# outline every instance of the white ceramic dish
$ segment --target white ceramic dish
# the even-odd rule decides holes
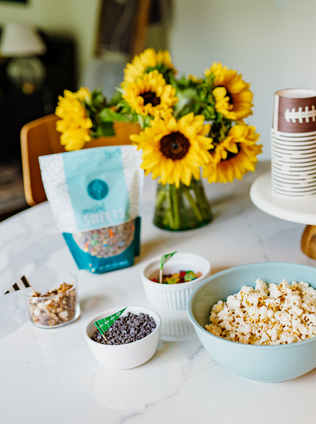
[[[159,273],[160,265],[160,258],[151,261],[143,268],[141,276],[145,292],[148,299],[154,306],[160,309],[164,309],[181,310],[186,309],[187,300],[195,288],[206,278],[210,276],[211,270],[211,266],[208,260],[201,256],[187,253],[177,253],[165,264],[163,270],[164,274],[173,274],[182,270],[191,270],[195,272],[201,272],[202,276],[190,282],[175,284],[161,284],[150,281],[153,278],[157,278]]]
[[[161,322],[160,339],[166,341],[179,342],[191,340],[196,338],[196,334],[194,328],[189,319],[186,310],[178,310],[156,309],[161,318]]]
[[[117,369],[127,369],[134,368],[148,361],[155,353],[158,345],[161,322],[159,315],[151,309],[139,306],[129,306],[121,316],[125,316],[129,312],[136,314],[143,313],[153,317],[156,323],[156,327],[151,334],[138,341],[122,345],[104,345],[92,340],[91,337],[97,330],[97,329],[94,323],[95,321],[106,317],[124,308],[124,306],[120,306],[102,312],[93,318],[86,327],[84,333],[85,338],[92,353],[98,362],[105,367]]]

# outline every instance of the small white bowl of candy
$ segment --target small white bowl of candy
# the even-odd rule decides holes
[[[161,257],[151,261],[143,268],[141,275],[144,289],[148,300],[156,307],[160,309],[182,310],[186,309],[187,302],[194,289],[211,274],[211,265],[209,261],[203,257],[198,255],[187,253],[177,253],[163,266],[163,274],[162,283],[159,282],[159,276]]]
[[[117,369],[130,369],[141,365],[149,360],[155,353],[158,346],[161,322],[159,315],[151,309],[139,306],[129,306],[105,333],[102,335],[95,324],[96,321],[109,317],[123,309],[122,306],[104,311],[96,316],[89,323],[85,329],[84,334],[85,338],[92,353],[98,362],[105,367]]]

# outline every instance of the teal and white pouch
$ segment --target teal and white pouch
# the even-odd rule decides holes
[[[134,256],[138,256],[140,249],[140,232],[141,220],[140,216],[142,199],[144,173],[140,168],[141,162],[141,153],[133,146],[114,146],[94,148],[38,157],[45,191],[53,214],[79,269],[87,269],[94,273],[102,273],[131,266],[134,262]]]

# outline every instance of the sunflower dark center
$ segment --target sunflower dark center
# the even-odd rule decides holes
[[[163,137],[160,142],[160,149],[164,156],[173,160],[179,160],[183,158],[187,153],[190,147],[190,143],[188,139],[184,135],[179,132],[174,132],[170,134]]]
[[[225,161],[230,159],[238,155],[240,151],[239,143],[236,143],[238,151],[237,153],[233,153],[229,151],[227,153],[227,157],[226,159],[222,159],[222,161]]]
[[[160,104],[160,98],[156,96],[157,95],[153,92],[149,91],[142,94],[141,95],[141,96],[144,100],[144,105],[151,104],[153,105],[151,106],[156,106]]]
[[[232,105],[234,104],[233,99],[231,95],[227,89],[227,87],[221,86],[218,87],[222,87],[226,89],[226,96],[229,97],[229,104]]]

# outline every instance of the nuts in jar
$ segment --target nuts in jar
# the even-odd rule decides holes
[[[50,327],[66,323],[72,320],[76,313],[76,307],[77,303],[76,290],[73,284],[62,283],[58,289],[49,289],[46,294],[41,295],[39,292],[33,293],[29,299],[29,313],[32,321],[37,325]]]

